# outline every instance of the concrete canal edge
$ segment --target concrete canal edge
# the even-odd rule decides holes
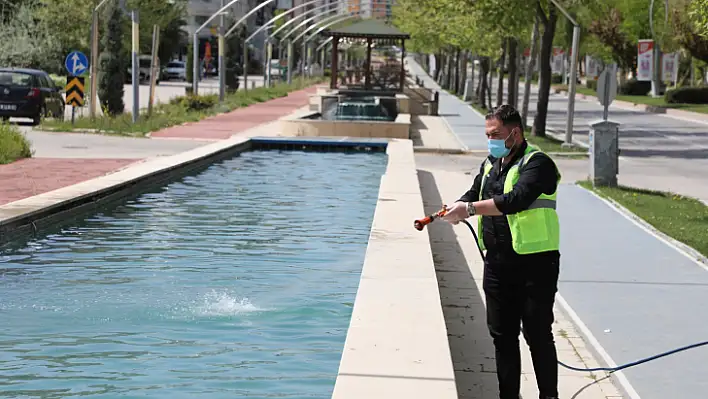
[[[405,397],[409,399],[457,399],[454,371],[427,230],[420,232],[413,228],[413,221],[425,215],[418,181],[412,140],[403,139],[384,140],[352,138],[337,138],[328,142],[333,146],[385,147],[388,158],[387,169],[382,177],[364,263],[333,394],[333,399]],[[179,154],[138,163],[111,174],[0,206],[0,246],[42,234],[109,205],[161,186],[252,148],[258,138],[234,137]],[[302,143],[327,142],[326,137],[308,139],[265,139],[262,145],[284,145],[289,148],[298,148]]]
[[[386,171],[382,178],[364,264],[332,399],[372,399],[397,397],[411,399],[457,399],[454,371],[427,230],[419,232],[413,228],[413,221],[424,216],[423,202],[415,164],[412,140],[392,140],[387,147],[388,162]]]

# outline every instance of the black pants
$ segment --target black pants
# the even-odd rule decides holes
[[[522,323],[524,339],[529,346],[541,399],[557,397],[558,373],[557,356],[552,329],[554,320],[553,309],[559,273],[559,254],[544,253],[539,255],[521,256],[509,261],[496,261],[494,256],[489,256],[485,266],[483,286],[486,298],[488,328],[495,347],[497,372],[501,399],[518,399],[520,394],[521,364],[519,337]]]

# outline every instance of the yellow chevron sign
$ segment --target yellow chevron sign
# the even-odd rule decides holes
[[[66,98],[66,105],[76,106],[80,107],[84,105],[84,78],[76,76],[67,76],[67,83],[65,88]]]

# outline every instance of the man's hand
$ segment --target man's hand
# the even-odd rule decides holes
[[[458,224],[461,221],[469,217],[468,206],[467,202],[458,201],[451,206],[447,208],[447,213],[441,218],[444,220],[454,225]]]

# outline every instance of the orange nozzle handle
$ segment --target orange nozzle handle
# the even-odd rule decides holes
[[[444,207],[439,211],[434,214],[428,216],[424,218],[420,219],[414,221],[414,226],[418,231],[422,231],[424,227],[432,222],[436,219],[445,215],[447,211],[446,206],[442,206]]]

